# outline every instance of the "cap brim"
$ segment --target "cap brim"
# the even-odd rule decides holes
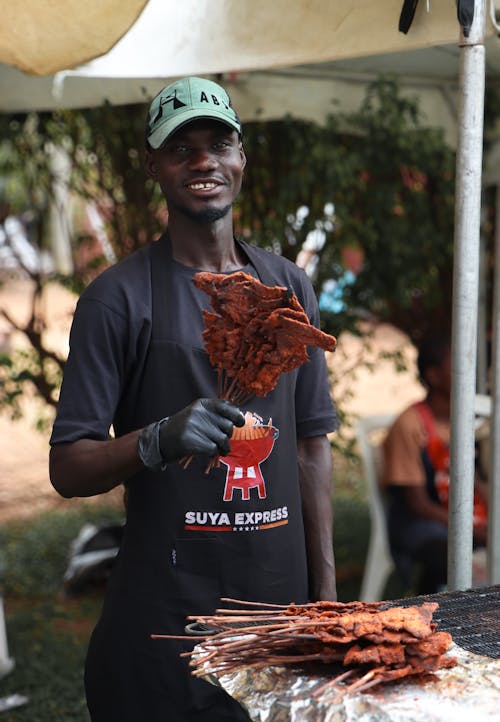
[[[159,149],[173,133],[192,121],[204,119],[216,120],[226,125],[239,133],[241,132],[241,126],[236,120],[232,120],[223,113],[216,110],[207,110],[202,112],[191,109],[183,113],[178,112],[175,118],[167,119],[164,123],[160,125],[146,138],[153,149]]]

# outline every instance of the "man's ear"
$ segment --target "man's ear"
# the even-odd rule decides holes
[[[242,165],[242,169],[244,169],[247,161],[246,156],[242,145],[241,142],[239,148]]]
[[[152,178],[156,180],[157,176],[157,169],[154,160],[153,155],[150,150],[146,150],[145,161],[145,166],[147,175]]]

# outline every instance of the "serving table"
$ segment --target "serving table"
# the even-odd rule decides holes
[[[471,722],[491,722],[500,720],[500,585],[485,588],[436,594],[388,601],[388,606],[403,606],[418,605],[425,601],[438,602],[439,606],[433,617],[438,629],[449,632],[454,642],[449,654],[457,658],[457,665],[449,669],[442,669],[423,679],[407,679],[377,686],[365,692],[314,697],[315,693],[329,681],[328,672],[321,666],[299,668],[269,667],[259,670],[245,670],[219,676],[211,675],[209,679],[212,683],[219,685],[245,708],[252,722]]]

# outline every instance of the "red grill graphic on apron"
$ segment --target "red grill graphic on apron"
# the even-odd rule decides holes
[[[231,451],[229,455],[220,457],[221,461],[228,467],[223,498],[224,501],[232,501],[234,489],[238,489],[241,493],[241,499],[250,500],[250,490],[257,487],[259,499],[266,499],[266,488],[260,465],[270,455],[280,431],[272,425],[271,418],[267,425],[263,425],[261,419],[257,415],[247,412],[245,416],[246,420],[244,427],[235,428],[231,440]]]

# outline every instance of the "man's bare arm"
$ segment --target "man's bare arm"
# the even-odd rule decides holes
[[[84,439],[69,443],[61,443],[51,447],[49,465],[50,478],[55,490],[64,497],[86,497],[108,492],[145,467],[138,454],[138,445],[139,429],[119,438],[103,441]]]
[[[432,500],[429,496],[424,486],[418,485],[406,485],[399,487],[404,489],[405,501],[408,507],[415,516],[440,522],[444,524],[448,524],[448,512],[446,508],[440,504]]]
[[[298,461],[308,562],[310,595],[312,600],[337,600],[333,540],[332,476],[333,466],[331,446],[326,436],[298,439]]]

